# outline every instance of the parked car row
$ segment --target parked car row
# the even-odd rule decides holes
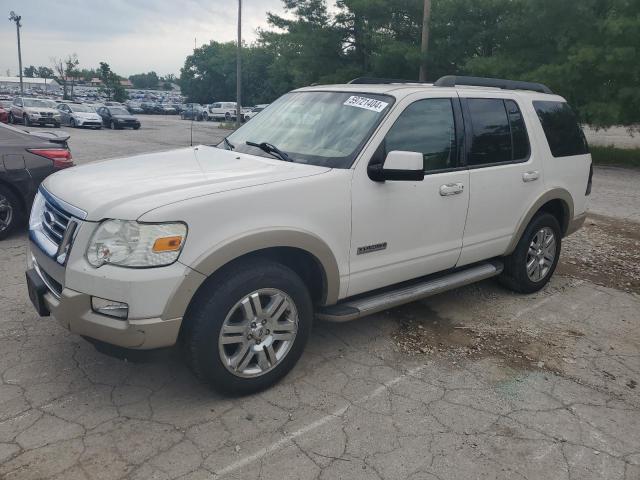
[[[16,97],[10,104],[3,100],[0,104],[0,121],[5,121],[12,124],[22,124],[26,126],[36,125],[41,126],[51,125],[58,128],[62,125],[78,128],[83,127],[98,129],[104,127],[115,129],[132,128],[136,130],[140,128],[141,124],[139,120],[129,112],[124,105],[118,102],[107,102],[97,105],[91,105],[83,103],[66,101],[58,103],[52,100],[27,97]]]
[[[196,103],[189,103],[184,105],[184,109],[180,113],[181,118],[186,120],[205,121],[209,120],[218,121],[235,121],[237,117],[237,102],[218,102],[204,106]],[[261,104],[251,108],[241,107],[241,121],[244,122],[249,120],[269,105],[267,104]]]

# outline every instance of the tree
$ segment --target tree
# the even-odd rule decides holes
[[[417,79],[421,63],[426,61],[426,78],[431,81],[448,74],[473,75],[543,82],[569,100],[583,120],[597,126],[640,124],[640,2],[634,0],[431,0],[428,56],[421,52],[421,33],[425,11],[425,0],[336,0],[336,10],[328,10],[326,0],[282,0],[286,15],[268,14],[268,28],[259,32],[257,42],[242,48],[243,74],[246,103],[265,103],[296,87],[318,83],[344,82],[362,75],[391,78]],[[192,101],[203,102],[234,99],[235,69],[235,43],[212,43],[194,50],[187,58],[181,71],[180,86]]]
[[[73,98],[74,92],[75,78],[78,73],[77,69],[79,62],[77,55],[74,53],[67,56],[64,62],[65,83],[70,80],[71,82],[71,98]]]
[[[51,61],[53,66],[54,74],[58,81],[63,87],[63,99],[68,99],[67,88],[67,83],[65,79],[65,63],[63,59],[58,57],[51,57]]]
[[[129,79],[132,83],[135,88],[144,89],[156,89],[160,80],[156,72],[152,71],[147,73],[142,73],[129,76]]]
[[[124,101],[127,97],[126,91],[120,82],[120,77],[112,71],[109,65],[105,62],[100,62],[100,66],[98,70],[98,76],[102,82],[102,86],[98,88],[100,92],[107,96],[107,100],[112,100],[120,102]]]
[[[52,69],[48,67],[44,66],[41,66],[37,68],[37,76],[41,78],[48,79],[53,77],[54,73]]]
[[[31,65],[32,66],[26,67],[24,68],[24,72],[23,72],[25,77],[36,77],[37,75],[37,69],[35,66]]]

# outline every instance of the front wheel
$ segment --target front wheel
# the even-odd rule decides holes
[[[556,268],[559,259],[561,248],[561,230],[557,218],[549,213],[541,212],[536,214],[527,227],[513,253],[505,258],[504,270],[498,279],[505,287],[520,293],[533,293],[541,289],[548,283]]]
[[[31,122],[28,116],[28,115],[25,114],[23,117],[23,122],[26,127],[31,126]]]
[[[219,390],[239,394],[247,394],[267,388],[285,376],[294,366],[302,354],[310,333],[313,314],[312,302],[308,290],[298,275],[286,266],[270,261],[254,261],[250,263],[241,263],[230,268],[221,276],[204,285],[187,316],[185,337],[188,362],[197,376]]]
[[[15,122],[15,121],[14,117],[12,113],[9,113],[8,119],[8,123],[10,124],[14,124]]]

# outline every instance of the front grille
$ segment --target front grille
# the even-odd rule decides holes
[[[46,200],[42,214],[42,220],[43,230],[46,236],[58,246],[60,245],[70,220],[70,215],[55,206]]]
[[[51,112],[40,112],[40,115],[44,117],[53,117],[53,113]]]

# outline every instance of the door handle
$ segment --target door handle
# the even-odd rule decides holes
[[[539,177],[539,171],[530,171],[523,173],[523,174],[522,178],[524,182],[531,182],[537,180]]]
[[[462,193],[464,189],[464,185],[461,183],[448,183],[450,184],[441,185],[439,190],[440,196],[450,196]]]

